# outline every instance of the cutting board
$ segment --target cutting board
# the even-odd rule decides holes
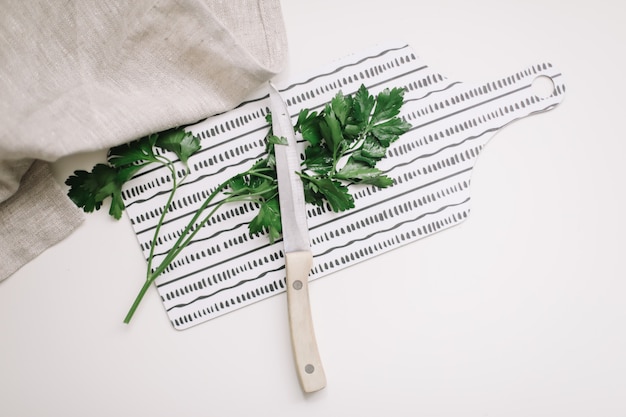
[[[277,84],[294,119],[303,107],[319,111],[340,89],[345,94],[354,93],[362,83],[374,94],[385,88],[401,87],[405,89],[405,104],[400,115],[414,127],[393,145],[379,167],[395,180],[392,187],[380,189],[370,186],[352,187],[356,208],[343,213],[334,213],[327,208],[309,206],[307,212],[314,259],[311,281],[458,224],[469,217],[472,168],[484,147],[499,129],[515,120],[552,109],[563,100],[565,86],[560,71],[547,62],[536,63],[496,79],[478,83],[467,83],[447,78],[423,62],[408,45],[398,43],[377,47],[351,56],[305,76]],[[256,213],[251,203],[225,205],[155,283],[172,326],[182,330],[283,292],[285,277],[282,240],[271,244],[266,236],[250,236],[246,226]],[[201,138],[202,149],[190,159],[191,175],[180,189],[163,226],[156,253],[155,265],[177,238],[195,211],[216,186],[233,175],[244,171],[265,152],[264,138],[269,127],[265,120],[268,109],[267,92],[261,89],[233,110],[207,119],[187,128]],[[141,173],[126,185],[123,196],[132,225],[146,258],[154,229],[170,188],[167,170],[157,169]],[[551,86],[545,96],[538,95],[533,84],[539,80],[547,82]]]

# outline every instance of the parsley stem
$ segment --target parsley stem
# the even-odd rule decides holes
[[[210,219],[220,207],[227,203],[243,201],[257,201],[259,197],[247,195],[232,195],[217,203],[205,218],[196,225],[196,223],[200,216],[219,192],[226,188],[232,179],[249,175],[253,175],[273,180],[274,178],[261,174],[262,170],[250,170],[244,173],[239,174],[231,178],[219,185],[216,189],[205,201],[202,206],[198,209],[193,217],[162,263],[168,263],[161,271],[161,272],[172,262],[185,247],[189,245],[197,233]],[[192,233],[185,239],[184,239],[190,231]]]
[[[191,242],[197,233],[210,219],[220,207],[227,203],[242,201],[254,201],[258,200],[259,196],[243,195],[231,195],[218,202],[202,220],[197,224],[198,220],[217,195],[225,189],[233,179],[244,177],[250,175],[272,180],[274,178],[263,173],[272,171],[269,169],[254,169],[254,168],[230,178],[219,185],[206,199],[198,209],[165,257],[154,271],[152,271],[152,263],[154,251],[162,223],[173,199],[178,184],[173,166],[168,164],[168,167],[172,173],[173,183],[173,188],[165,207],[158,222],[153,239],[149,256],[146,280],[141,288],[125,318],[123,323],[129,323],[142,299],[150,286]]]
[[[139,304],[142,300],[147,291],[150,287],[154,280],[151,274],[144,283],[135,299],[124,320],[124,324],[128,324],[132,318]]]
[[[274,180],[274,178],[268,175],[266,175],[261,172],[266,171],[270,172],[272,170],[266,169],[264,170],[252,170],[245,173],[243,174],[246,175],[251,175],[270,180]]]
[[[164,221],[166,215],[170,208],[176,191],[178,187],[178,183],[176,177],[176,172],[172,162],[170,161],[165,163],[167,167],[170,171],[172,179],[172,189],[170,193],[167,201],[159,218],[153,237],[148,258],[148,263],[146,273],[146,279],[149,280],[152,269],[152,264],[155,250],[157,242],[161,227]],[[188,174],[185,174],[180,182],[183,183]]]
[[[225,203],[227,199],[219,203],[198,226],[186,240],[187,235],[194,226],[200,216],[217,195],[228,185],[230,179],[218,186],[207,198],[196,212],[166,256],[156,269],[152,273],[149,266],[148,271],[147,278],[140,290],[129,310],[123,322],[128,324],[132,318],[137,308],[144,296],[147,290],[156,279],[174,260],[178,255],[190,242],[200,228],[202,227],[221,205]],[[163,214],[157,227],[160,227],[164,218]],[[151,256],[153,253],[154,243],[151,249]],[[176,187],[174,182],[174,191]]]

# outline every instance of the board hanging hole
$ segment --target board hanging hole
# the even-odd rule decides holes
[[[532,85],[532,90],[535,96],[540,99],[545,99],[549,97],[553,94],[555,90],[555,86],[553,81],[550,77],[543,75],[539,75],[533,80]]]

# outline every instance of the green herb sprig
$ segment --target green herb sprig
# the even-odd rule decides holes
[[[193,240],[196,234],[224,204],[246,201],[253,202],[259,210],[248,226],[250,234],[266,233],[271,243],[279,238],[282,232],[274,151],[274,146],[285,144],[285,139],[272,135],[271,128],[266,137],[267,146],[265,156],[254,163],[247,171],[237,174],[217,186],[196,211],[178,238],[157,266],[153,265],[155,250],[163,223],[179,188],[190,173],[188,159],[201,148],[199,139],[180,127],[146,136],[133,142],[110,149],[106,164],[96,164],[91,171],[77,170],[65,182],[69,187],[68,196],[87,213],[100,209],[105,199],[111,198],[109,214],[116,219],[121,218],[125,206],[121,194],[122,188],[138,171],[152,164],[159,164],[167,168],[171,178],[172,188],[155,228],[147,261],[146,279],[124,319],[124,323],[129,323],[146,292],[154,282]],[[328,205],[335,213],[354,208],[354,201],[348,187],[355,184],[369,184],[378,187],[388,187],[394,182],[375,165],[385,157],[389,146],[412,127],[398,116],[403,103],[403,89],[387,89],[374,96],[362,85],[354,95],[345,95],[340,91],[319,113],[304,108],[299,114],[295,129],[307,143],[302,169],[298,174],[302,177],[306,202],[320,206]],[[158,149],[174,152],[178,160],[168,159]],[[179,160],[185,168],[181,174],[175,167]]]
[[[375,166],[384,157],[390,145],[411,128],[410,124],[398,117],[403,101],[404,90],[397,88],[384,90],[374,98],[363,85],[353,96],[338,93],[324,108],[319,114],[305,109],[300,112],[295,128],[308,143],[305,153],[304,171],[299,174],[303,180],[306,202],[322,206],[326,201],[334,212],[344,211],[354,207],[354,201],[348,189],[348,184],[369,184],[382,188],[392,185],[393,181]]]

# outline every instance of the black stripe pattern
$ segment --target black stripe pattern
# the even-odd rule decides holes
[[[353,190],[356,208],[344,213],[333,213],[327,208],[307,206],[314,262],[310,280],[318,278],[460,223],[469,216],[471,170],[483,147],[500,128],[517,119],[553,108],[562,100],[565,90],[561,74],[548,63],[535,65],[503,78],[483,84],[469,84],[452,81],[426,66],[407,45],[392,45],[351,57],[310,77],[297,80],[280,90],[295,118],[301,108],[319,109],[339,91],[353,93],[364,83],[374,94],[387,87],[403,87],[406,91],[402,117],[413,125],[412,129],[391,147],[389,157],[379,164],[394,181],[394,186],[384,189],[365,186]],[[157,281],[157,287],[173,327],[184,329],[284,291],[284,263],[281,240],[270,246],[266,236],[248,236],[247,225],[256,211],[250,203],[223,206]],[[219,183],[244,170],[264,152],[268,100],[263,91],[234,109],[187,128],[202,139],[202,150],[190,159],[192,173],[186,183],[181,187],[163,226],[157,243],[155,265],[178,237],[195,211]],[[138,175],[125,187],[123,195],[132,224],[144,254],[148,256],[151,237],[172,184],[165,169],[155,169]],[[540,98],[533,93],[532,84],[539,75],[550,78],[555,87],[550,97]]]

